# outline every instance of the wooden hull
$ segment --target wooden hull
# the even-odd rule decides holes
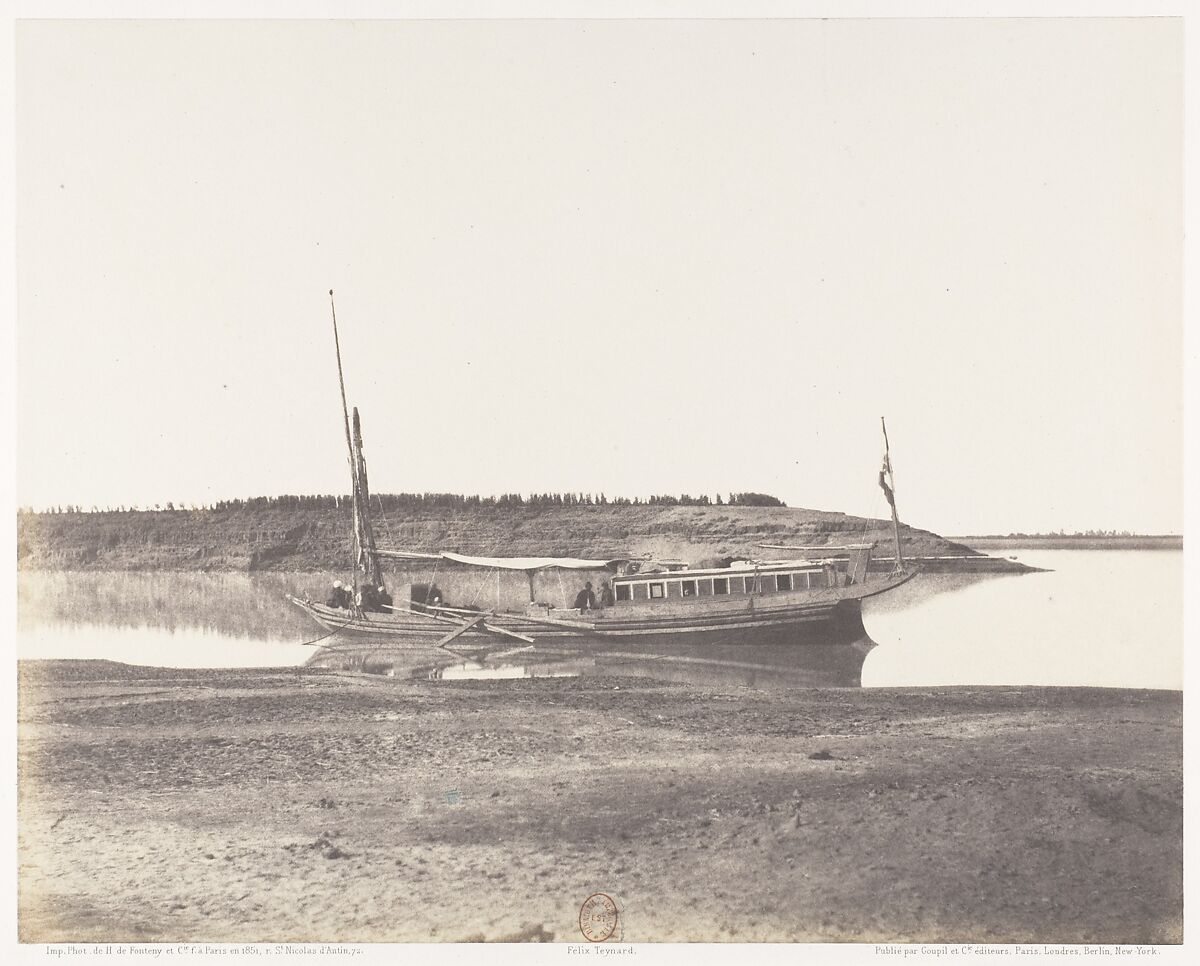
[[[855,640],[862,635],[860,600],[894,589],[916,574],[911,571],[850,587],[756,595],[748,598],[699,598],[617,605],[583,617],[542,619],[526,615],[502,613],[487,616],[486,625],[467,629],[453,639],[454,649],[489,648],[516,642],[496,632],[500,630],[531,638],[538,646],[607,647],[616,650],[653,653],[666,649],[817,644],[823,641]],[[376,647],[431,649],[467,620],[403,611],[355,614],[297,598],[290,599],[342,642],[355,637]]]

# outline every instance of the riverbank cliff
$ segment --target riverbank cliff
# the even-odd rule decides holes
[[[782,507],[699,505],[682,506],[619,504],[559,507],[483,505],[453,507],[424,506],[373,513],[378,545],[421,551],[448,550],[477,555],[553,555],[604,558],[649,556],[683,559],[693,564],[726,557],[784,556],[787,552],[764,550],[761,544],[830,545],[875,541],[879,557],[893,554],[892,522],[827,511]],[[50,513],[19,512],[17,519],[17,566],[30,570],[100,570],[319,571],[342,569],[351,557],[351,512],[347,502],[339,508],[276,505],[219,509]],[[901,546],[906,558],[948,558],[929,563],[940,570],[1019,572],[1029,569],[1014,561],[988,556],[929,531],[901,525]]]

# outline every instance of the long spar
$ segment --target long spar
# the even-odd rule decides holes
[[[344,426],[352,477],[352,499],[355,531],[356,555],[354,574],[354,580],[356,593],[358,588],[358,566],[362,551],[359,530],[359,519],[358,496],[359,492],[357,467],[351,435],[349,415],[345,392],[342,362],[340,352],[340,343],[336,321],[336,311],[334,303],[334,291],[329,290],[341,399],[343,410]]]

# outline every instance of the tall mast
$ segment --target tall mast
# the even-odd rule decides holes
[[[361,564],[363,549],[360,534],[360,524],[361,512],[359,504],[358,466],[351,434],[349,414],[346,399],[344,380],[334,301],[334,291],[329,289],[341,399],[343,411],[345,435],[352,478],[352,508],[354,520],[354,528],[355,590],[358,585],[358,571]]]
[[[349,416],[344,384],[342,362],[340,352],[340,344],[336,321],[336,311],[334,303],[334,293],[332,288],[329,292],[335,344],[341,399],[343,411],[345,432],[348,454],[351,461],[352,475],[356,475],[356,468],[354,464],[354,455],[351,437]]]
[[[343,371],[333,294],[330,289],[331,308],[345,431],[351,471],[352,495],[352,507],[354,526],[354,584],[357,593],[361,571],[370,587],[382,585],[382,574],[379,564],[372,530],[367,512],[369,501],[365,460],[362,454],[361,426],[357,407],[353,414],[353,433],[345,392]]]
[[[881,416],[881,424],[885,445],[885,454],[879,478],[880,485],[883,489],[890,506],[894,532],[895,552],[895,570],[903,569],[903,560],[900,542],[899,523],[894,494],[894,475],[890,460],[890,450],[884,417]]]

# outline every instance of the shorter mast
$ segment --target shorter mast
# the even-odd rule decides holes
[[[383,580],[372,529],[367,511],[369,504],[369,492],[365,460],[362,450],[362,438],[360,417],[356,406],[353,410],[352,420],[353,432],[352,437],[355,466],[354,479],[356,490],[354,503],[355,509],[355,530],[358,555],[357,562],[366,579],[366,583],[373,588],[383,585]]]
[[[890,461],[890,450],[884,417],[881,416],[881,424],[885,445],[885,453],[879,476],[879,485],[884,490],[885,496],[890,506],[894,532],[895,552],[894,570],[898,571],[902,569],[904,564],[900,542],[899,522],[894,493],[894,475]]]

